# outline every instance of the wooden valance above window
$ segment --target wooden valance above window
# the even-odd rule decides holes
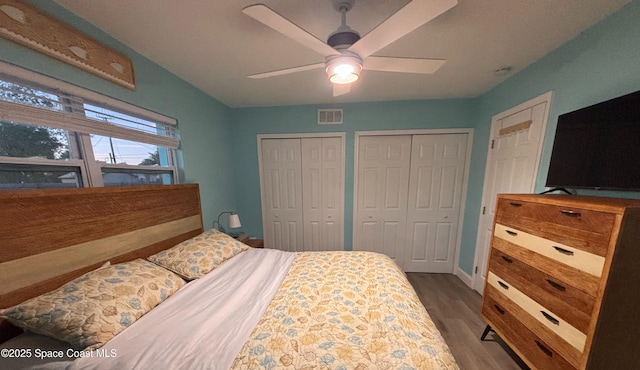
[[[0,36],[70,64],[83,70],[135,91],[135,85],[133,65],[129,58],[99,43],[75,29],[42,12],[36,8],[17,0],[0,0]]]

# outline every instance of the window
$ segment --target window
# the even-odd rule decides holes
[[[32,164],[6,164],[0,163],[0,189],[25,189],[42,188],[65,187],[79,187],[83,186],[79,167],[67,166],[52,166]]]
[[[100,186],[119,186],[153,184],[172,184],[177,182],[176,151],[179,143],[175,120],[71,85],[0,62],[0,189]]]

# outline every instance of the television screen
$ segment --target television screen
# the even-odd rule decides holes
[[[559,116],[555,136],[546,187],[624,190],[640,190],[640,91],[626,95]]]

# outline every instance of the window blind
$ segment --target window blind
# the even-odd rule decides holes
[[[28,82],[0,73],[0,119],[7,122],[11,122],[46,126],[89,134],[95,134],[123,139],[139,141],[176,149],[179,145],[179,135],[174,123],[156,121],[158,115],[152,112],[146,116],[139,108],[132,112],[103,102],[72,95],[58,89],[42,86],[36,83]]]

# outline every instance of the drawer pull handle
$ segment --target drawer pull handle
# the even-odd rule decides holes
[[[557,246],[553,246],[554,249],[560,253],[570,256],[573,256],[574,254],[574,252]]]
[[[511,206],[518,207],[522,206],[522,203],[512,202],[509,203]]]
[[[547,347],[537,340],[535,340],[536,345],[538,346],[540,350],[548,356],[551,357],[553,356],[553,352],[547,348]]]
[[[508,263],[513,263],[513,260],[510,258],[506,256],[502,255],[501,258]]]
[[[516,232],[509,230],[505,230],[507,234],[508,234],[512,236],[516,236],[518,235],[517,232]]]
[[[498,284],[504,289],[509,289],[509,286],[506,284],[500,281],[498,281]]]
[[[553,323],[553,324],[558,325],[559,325],[559,320],[550,315],[544,311],[540,311],[546,319]]]
[[[561,210],[560,212],[564,215],[571,217],[580,217],[582,213],[574,211],[570,210]]]
[[[565,287],[558,283],[552,280],[548,279],[546,281],[554,288],[561,291],[565,291],[566,289]]]
[[[505,310],[503,309],[499,306],[495,304],[494,305],[495,309],[501,314],[503,315],[505,314]]]

